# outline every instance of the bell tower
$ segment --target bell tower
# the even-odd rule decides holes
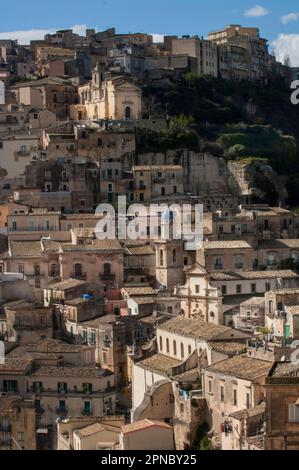
[[[93,87],[100,87],[102,82],[102,72],[100,68],[100,67],[98,60],[94,69],[93,68],[92,77],[92,83]]]
[[[183,284],[184,280],[183,267],[184,269],[184,244],[183,240],[158,240],[155,242],[156,258],[156,278],[158,285],[164,287],[167,291],[172,292],[175,286]]]

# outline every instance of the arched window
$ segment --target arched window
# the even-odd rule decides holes
[[[160,251],[160,266],[164,266],[164,253],[162,249]]]
[[[175,339],[173,342],[173,355],[176,356],[177,354],[177,345]]]
[[[192,350],[192,349],[190,345],[188,347],[188,354],[190,357]]]
[[[75,266],[75,277],[81,277],[82,275],[82,264],[80,263],[76,263]]]
[[[131,119],[132,112],[131,111],[131,107],[129,106],[128,105],[125,109],[125,118],[127,119]]]
[[[185,344],[181,343],[181,358],[184,359],[184,345]]]
[[[160,351],[163,351],[163,339],[161,335],[160,338]]]
[[[167,337],[166,342],[166,350],[168,354],[170,351],[169,339]]]

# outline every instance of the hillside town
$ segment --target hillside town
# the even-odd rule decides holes
[[[290,129],[278,129],[273,116],[259,116],[268,109],[266,102],[259,104],[259,91],[268,86],[289,90],[291,81],[299,79],[299,69],[277,61],[258,28],[232,24],[211,32],[206,36],[166,36],[158,43],[147,33],[118,33],[114,27],[103,31],[88,29],[83,37],[68,28],[23,45],[12,39],[0,39],[0,450],[91,450],[95,451],[170,450],[299,450],[299,211],[292,199],[298,196],[283,165],[298,150]],[[120,195],[125,197],[125,223],[135,223],[131,206],[146,209],[131,232],[113,237],[103,231],[106,212],[112,207],[119,218],[121,211]],[[167,206],[190,206],[189,232],[182,237],[175,236],[176,216]],[[195,225],[196,208],[201,208],[201,244],[188,244]],[[228,96],[244,84],[256,94],[241,101]],[[249,134],[253,137],[256,153],[245,153]],[[152,205],[161,207],[154,222],[148,219]],[[273,145],[274,150],[264,154],[260,142]]]

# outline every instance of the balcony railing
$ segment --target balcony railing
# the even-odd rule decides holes
[[[85,416],[90,416],[92,415],[92,411],[91,410],[83,409],[82,411],[82,415]]]
[[[11,440],[9,439],[7,440],[0,440],[0,447],[10,448],[11,442]]]
[[[115,281],[116,277],[116,276],[117,275],[109,273],[111,274],[101,274],[99,275],[101,280],[105,282],[106,280],[106,282],[110,282]]]
[[[153,179],[153,183],[160,184],[165,184],[166,182],[166,178],[161,177],[157,177]]]
[[[29,232],[48,231],[56,231],[59,229],[55,226],[47,226],[49,227],[39,225],[38,226],[24,227],[12,227],[12,225],[9,229],[10,232]]]
[[[215,270],[223,270],[223,264],[216,264],[215,266]]]
[[[80,274],[72,273],[71,275],[70,273],[70,278],[79,280],[83,280],[83,281],[87,280],[87,274],[85,273]]]
[[[30,156],[30,151],[26,149],[27,150],[22,150],[16,151],[15,150],[14,155],[18,157],[23,157]]]
[[[66,416],[68,412],[68,409],[66,408],[57,408],[56,411],[57,414],[61,416]]]
[[[11,427],[10,424],[0,424],[0,431],[4,433],[9,433],[11,431]]]

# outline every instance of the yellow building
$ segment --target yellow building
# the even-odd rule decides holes
[[[141,90],[122,76],[106,79],[103,78],[103,74],[97,65],[93,72],[92,79],[89,83],[79,87],[80,104],[71,108],[71,117],[74,119],[110,119],[114,120],[137,119],[141,118]]]
[[[246,36],[258,38],[259,36],[259,29],[255,27],[243,27],[240,25],[228,25],[228,26],[216,31],[210,32],[208,36],[208,40],[216,44],[221,45],[226,44],[233,38],[237,36]]]

